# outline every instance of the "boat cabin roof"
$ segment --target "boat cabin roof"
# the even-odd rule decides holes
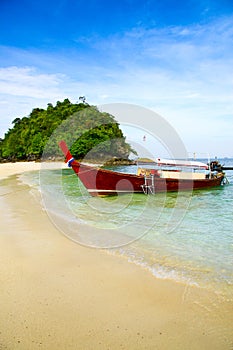
[[[174,160],[160,158],[156,158],[155,161],[155,162],[158,166],[162,166],[185,167],[200,169],[208,169],[208,165],[204,163],[199,161],[177,160],[174,159]]]

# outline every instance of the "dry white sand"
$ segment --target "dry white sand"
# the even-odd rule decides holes
[[[19,174],[28,171],[39,170],[41,167],[41,163],[37,162],[17,162],[13,163],[1,163],[0,166],[0,180],[1,180],[15,174]]]
[[[187,286],[171,281],[157,279],[148,272],[122,258],[109,255],[103,251],[83,247],[65,238],[53,225],[37,200],[29,194],[28,186],[20,184],[16,177],[1,182],[0,191],[1,228],[0,237],[0,350],[20,349],[25,350],[43,349],[48,350],[78,350],[108,350],[130,349],[135,350],[168,350],[195,350],[209,349],[214,350],[225,350],[233,348],[232,326],[233,322],[232,300],[224,300],[219,296],[202,289]],[[31,163],[0,164],[0,178],[30,170],[39,169],[40,163]]]

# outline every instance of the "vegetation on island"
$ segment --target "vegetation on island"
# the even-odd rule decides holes
[[[0,158],[2,161],[37,160],[42,158],[49,159],[54,159],[61,158],[62,154],[58,146],[58,142],[63,139],[66,141],[76,159],[81,159],[85,158],[90,160],[103,161],[113,158],[128,159],[130,152],[136,153],[127,142],[117,122],[113,116],[105,112],[101,112],[94,106],[87,104],[83,96],[80,103],[71,103],[68,98],[62,102],[58,101],[54,107],[50,102],[47,106],[48,109],[34,108],[29,116],[25,116],[21,118],[16,118],[12,121],[13,126],[5,135],[4,139],[0,139]]]

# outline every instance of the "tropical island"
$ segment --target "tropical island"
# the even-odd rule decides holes
[[[96,106],[89,105],[86,101],[84,97],[80,97],[81,102],[73,103],[67,98],[62,102],[58,101],[54,107],[50,102],[47,106],[48,109],[34,108],[29,116],[25,116],[21,118],[17,117],[12,121],[13,127],[8,130],[3,139],[0,139],[0,162],[29,161],[35,161],[39,160],[43,157],[49,160],[62,159],[62,155],[57,145],[60,140],[64,138],[72,145],[71,150],[75,158],[80,160],[84,158],[90,161],[114,163],[131,163],[129,157],[130,153],[137,154],[126,141],[122,131],[114,117],[108,113],[100,112]]]

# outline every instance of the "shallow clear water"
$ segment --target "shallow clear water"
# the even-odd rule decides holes
[[[233,278],[232,266],[233,260],[233,171],[227,171],[229,184],[214,189],[179,193],[159,194],[148,196],[141,194],[124,195],[116,197],[92,198],[87,192],[71,169],[60,170],[48,169],[42,167],[40,173],[28,173],[23,175],[23,180],[41,191],[43,199],[43,204],[55,225],[67,236],[76,242],[84,245],[99,248],[106,248],[110,253],[123,255],[131,261],[141,265],[150,270],[152,274],[161,278],[169,278],[212,289],[224,295],[232,296]],[[233,166],[233,159],[224,160],[225,165]],[[134,172],[133,167],[127,167],[129,172]],[[117,169],[125,172],[126,168]]]

